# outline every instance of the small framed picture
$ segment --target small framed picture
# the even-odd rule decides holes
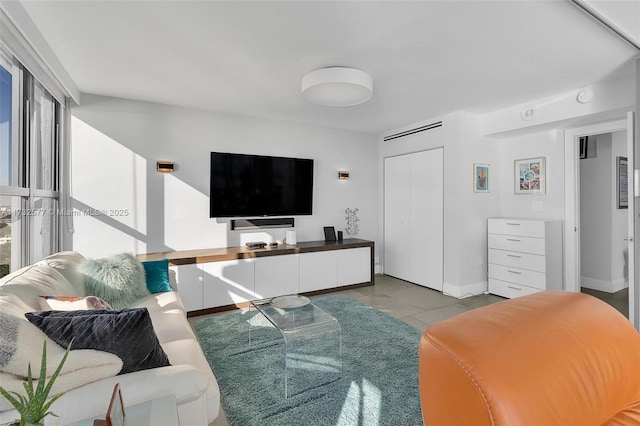
[[[489,193],[489,164],[481,164],[473,163],[473,191],[479,193]]]
[[[106,422],[107,426],[123,426],[125,419],[125,413],[123,401],[119,383],[115,385],[114,389],[106,416]]]
[[[589,143],[588,136],[584,136],[579,138],[579,157],[580,159],[584,159],[588,158],[588,153]]]
[[[515,194],[546,194],[545,157],[540,157],[538,158],[534,158],[515,160],[514,164],[515,180]]]
[[[336,237],[335,228],[332,226],[328,227],[324,227],[324,231],[325,241],[336,241]]]
[[[628,209],[628,161],[627,157],[617,156],[617,209]]]

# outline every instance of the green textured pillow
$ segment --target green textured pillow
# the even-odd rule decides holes
[[[161,259],[163,260],[151,261],[145,261],[141,262],[144,268],[147,289],[152,293],[170,292],[172,289],[169,280],[168,263],[169,263],[168,259]]]
[[[101,259],[83,259],[77,269],[85,276],[87,294],[96,296],[106,301],[115,309],[122,309],[132,306],[137,300],[150,294],[146,286],[144,269],[141,263],[130,254],[124,253]]]

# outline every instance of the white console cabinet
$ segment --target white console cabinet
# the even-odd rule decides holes
[[[255,293],[257,299],[267,298],[282,295],[298,293],[298,255],[283,255],[255,258]]]
[[[488,220],[488,272],[489,292],[503,297],[512,298],[535,293],[544,290],[563,290],[562,245],[562,222],[555,220],[545,220],[493,218]]]
[[[203,278],[202,269],[197,264],[189,264],[171,267],[176,273],[177,289],[184,304],[187,311],[192,311],[202,309],[204,308],[203,297]]]
[[[324,251],[322,252],[304,253],[299,255],[299,272],[300,292],[316,291],[328,288],[333,288],[338,286],[338,251]],[[369,281],[367,279],[359,282]],[[357,249],[351,249],[350,252]],[[343,254],[344,250],[339,253]]]
[[[199,309],[217,306],[231,305],[255,299],[254,264],[256,259],[238,259],[224,261],[203,263],[198,265],[203,270],[203,307]]]
[[[204,313],[208,310],[221,310],[244,306],[251,300],[272,297],[280,295],[325,291],[351,285],[373,284],[373,242],[355,239],[349,239],[342,242],[302,242],[295,246],[283,246],[253,250],[241,247],[146,254],[137,256],[141,260],[153,260],[168,258],[172,269],[176,272],[179,292],[187,310],[191,315]]]

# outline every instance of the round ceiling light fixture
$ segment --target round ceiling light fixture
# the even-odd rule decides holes
[[[346,67],[330,67],[318,69],[307,74],[303,77],[301,88],[303,97],[313,103],[321,105],[338,107],[358,105],[367,101],[372,97],[373,89],[373,81],[370,75],[360,70]]]

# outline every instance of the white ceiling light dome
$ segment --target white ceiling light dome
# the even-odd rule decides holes
[[[357,69],[345,67],[327,67],[310,72],[303,77],[301,87],[303,97],[313,103],[321,105],[338,107],[358,105],[367,101],[372,97],[373,91],[373,81],[371,76],[365,72]]]

